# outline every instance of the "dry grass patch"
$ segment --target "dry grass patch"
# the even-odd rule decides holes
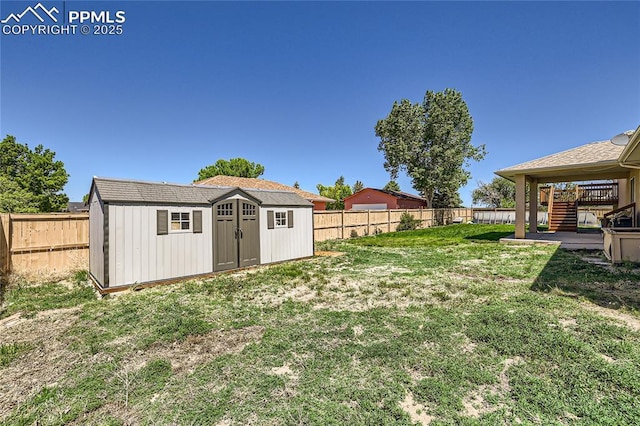
[[[134,372],[144,367],[150,361],[156,359],[165,359],[169,361],[175,374],[183,373],[190,374],[199,366],[221,355],[237,353],[243,350],[246,345],[259,342],[265,330],[263,326],[254,326],[239,329],[223,330],[215,330],[202,335],[188,335],[185,340],[168,343],[157,343],[143,351],[138,351],[128,358],[122,369],[124,371]]]
[[[617,310],[608,309],[597,305],[584,303],[580,306],[589,311],[597,313],[597,314],[608,318],[613,319],[620,324],[636,332],[640,331],[640,320],[638,317],[628,313]],[[638,289],[634,291],[639,294],[640,289]]]
[[[14,408],[36,394],[44,387],[56,387],[78,363],[82,362],[81,358],[69,349],[63,337],[68,330],[78,319],[79,308],[70,308],[44,311],[37,314],[32,318],[25,318],[17,314],[5,319],[0,327],[0,340],[3,344],[20,343],[28,343],[33,346],[32,350],[24,354],[1,370],[0,379],[0,419],[9,415]]]
[[[509,393],[511,389],[509,382],[508,371],[511,366],[521,364],[524,362],[521,357],[507,358],[503,363],[503,367],[498,377],[498,383],[494,385],[483,385],[467,394],[463,399],[462,403],[464,408],[462,415],[466,417],[478,418],[482,415],[496,411],[504,407],[504,404],[501,402],[496,405],[492,404],[487,401],[487,396],[498,397],[501,401],[509,397]]]

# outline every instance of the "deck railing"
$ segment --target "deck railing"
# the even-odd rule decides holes
[[[577,185],[575,188],[562,190],[554,188],[548,186],[540,188],[540,203],[547,206],[551,195],[555,201],[578,201],[578,205],[587,205],[591,206],[604,205],[611,205],[619,202],[618,187],[618,183],[594,183]]]

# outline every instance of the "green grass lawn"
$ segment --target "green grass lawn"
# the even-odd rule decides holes
[[[640,271],[636,264],[613,268],[586,262],[597,253],[563,251],[553,246],[510,246],[496,241],[514,231],[510,225],[458,225],[323,243],[317,249],[345,253],[341,256],[316,258],[114,296],[98,300],[83,282],[34,286],[27,283],[7,289],[0,320],[0,424],[220,424],[316,424],[320,425],[365,424],[637,424],[640,414]]]

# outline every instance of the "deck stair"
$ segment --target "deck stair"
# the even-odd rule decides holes
[[[556,231],[577,232],[577,218],[578,216],[577,201],[558,201],[554,200],[552,210],[550,213],[549,222],[549,231]]]

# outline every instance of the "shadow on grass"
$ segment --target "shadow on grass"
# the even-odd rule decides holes
[[[640,311],[640,265],[634,265],[612,266],[595,264],[584,260],[585,257],[597,258],[602,255],[600,251],[583,250],[579,251],[569,251],[562,249],[557,249],[533,283],[530,289],[541,292],[553,292],[565,297],[576,298],[585,298],[600,306],[612,309],[628,308]]]
[[[8,284],[8,279],[5,273],[0,272],[0,317],[2,316],[4,301],[4,297],[6,288]]]
[[[510,231],[506,232],[488,232],[480,234],[472,235],[464,237],[465,240],[474,241],[498,241],[502,238],[506,237],[513,234],[513,232]]]

